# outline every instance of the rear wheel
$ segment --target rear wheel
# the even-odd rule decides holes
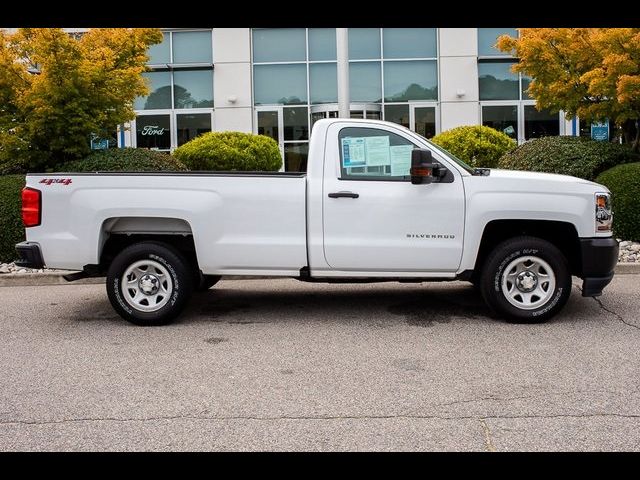
[[[126,247],[112,262],[107,273],[107,291],[110,302],[119,315],[134,324],[143,326],[166,325],[178,316],[186,304],[192,290],[190,266],[180,253],[168,245],[157,242],[143,242]]]
[[[571,286],[571,277],[569,267],[566,259],[559,249],[549,242],[539,238],[522,236],[507,240],[498,245],[485,262],[480,281],[480,291],[487,304],[500,315],[515,323],[537,323],[545,321],[562,309],[569,297]]]

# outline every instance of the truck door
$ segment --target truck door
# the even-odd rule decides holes
[[[399,271],[453,272],[458,269],[462,256],[464,216],[464,190],[460,173],[451,166],[448,182],[415,185],[411,184],[409,174],[411,151],[415,148],[424,148],[402,130],[391,125],[364,126],[358,123],[340,122],[329,127],[326,138],[323,189],[324,258],[333,270],[390,272]],[[441,155],[433,150],[434,160],[443,162]]]

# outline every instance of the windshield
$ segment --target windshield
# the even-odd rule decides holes
[[[441,147],[435,144],[421,135],[419,136],[424,139],[429,145],[442,154],[447,157],[454,161],[461,167],[471,174],[475,174],[475,169],[448,151]]]

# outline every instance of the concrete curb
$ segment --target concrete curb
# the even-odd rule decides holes
[[[68,282],[62,277],[70,272],[47,272],[38,274],[0,274],[0,287],[29,286],[62,285],[74,285],[105,284],[105,277],[86,278],[72,282]],[[615,275],[636,274],[640,274],[640,263],[625,262],[616,264]],[[285,278],[287,277],[267,276],[255,276],[247,277],[246,276],[223,276],[223,280],[260,280]]]

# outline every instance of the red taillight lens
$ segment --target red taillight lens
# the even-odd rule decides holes
[[[22,219],[25,227],[32,227],[40,225],[41,221],[41,191],[26,186],[22,191]]]

